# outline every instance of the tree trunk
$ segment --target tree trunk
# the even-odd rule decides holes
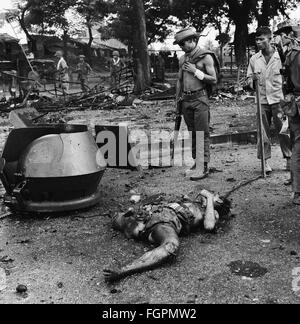
[[[143,0],[131,0],[132,5],[132,9],[133,9],[136,15],[136,19],[134,22],[136,32],[134,44],[135,54],[136,59],[135,59],[137,75],[135,89],[137,93],[141,93],[143,91],[149,86],[151,81],[150,74],[150,59],[148,53],[148,46],[146,28],[146,22],[144,4]]]
[[[87,54],[88,60],[91,64],[92,54],[92,46],[94,38],[93,39],[93,34],[91,25],[88,21],[87,23],[88,30],[89,36],[89,41],[87,45],[88,45]]]
[[[26,26],[25,21],[25,14],[27,10],[27,8],[24,8],[22,11],[21,16],[18,20],[20,25],[26,36],[28,41],[30,42],[31,46],[31,48],[29,49],[32,53],[36,54],[36,43],[35,39],[31,36]]]
[[[224,59],[223,55],[224,51],[224,46],[222,43],[220,46],[220,58],[219,56],[220,64],[221,68],[224,68]]]
[[[68,36],[67,31],[64,31],[63,38],[63,47],[64,57],[66,58],[68,57],[68,53],[67,46]]]
[[[235,52],[237,65],[240,66],[246,64],[246,60],[247,44],[249,31],[248,26],[249,17],[251,10],[253,6],[253,2],[249,0],[248,1],[228,0],[226,1],[229,6],[229,14],[236,27],[234,45],[235,43]]]
[[[264,0],[262,4],[262,11],[261,15],[258,16],[258,26],[269,26],[270,24],[270,23],[269,16],[270,18],[271,1],[269,0]]]
[[[246,57],[247,47],[248,33],[249,35],[248,25],[247,20],[248,22],[248,17],[246,18],[240,17],[235,20],[236,29],[235,32],[235,38],[234,42],[235,46],[235,52],[237,65],[240,66],[244,64],[246,64],[247,60]]]

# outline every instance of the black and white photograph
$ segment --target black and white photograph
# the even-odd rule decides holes
[[[45,305],[96,305],[89,313],[95,321],[114,320],[132,322],[140,320],[193,320],[201,318],[199,306],[211,304],[259,305],[300,303],[300,0],[0,0],[0,304]]]

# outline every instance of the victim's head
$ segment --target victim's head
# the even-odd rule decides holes
[[[138,238],[140,233],[145,229],[145,226],[143,222],[139,221],[136,217],[134,212],[131,210],[124,214],[118,213],[113,217],[113,228],[122,232],[126,235],[127,238]]]

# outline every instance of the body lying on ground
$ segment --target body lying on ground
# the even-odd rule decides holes
[[[221,200],[219,196],[213,194],[206,190],[202,190],[198,196],[194,199],[187,197],[179,203],[170,203],[165,201],[161,201],[155,204],[145,204],[136,210],[130,210],[124,214],[117,213],[113,218],[113,228],[124,233],[128,239],[145,240],[157,246],[155,249],[145,254],[140,258],[128,265],[117,269],[112,269],[104,270],[105,279],[110,282],[119,280],[133,274],[143,272],[158,267],[170,259],[176,257],[180,246],[179,235],[187,235],[204,225],[204,228],[209,231],[213,231],[216,227],[217,223],[220,218],[230,214],[230,202]]]

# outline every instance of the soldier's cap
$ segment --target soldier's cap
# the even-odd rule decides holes
[[[198,33],[194,27],[188,27],[178,32],[175,36],[175,40],[174,45],[175,45],[179,44],[185,40],[195,37],[198,38],[200,38],[200,34]]]
[[[119,58],[120,54],[118,51],[114,51],[112,55],[113,56],[118,56]]]
[[[79,55],[79,58],[85,58],[85,55]]]
[[[290,32],[294,31],[296,35],[296,37],[300,37],[300,26],[295,25],[290,21],[285,21],[281,23],[277,26],[277,31],[274,32],[274,35],[280,35],[281,33],[285,33],[289,34]]]

